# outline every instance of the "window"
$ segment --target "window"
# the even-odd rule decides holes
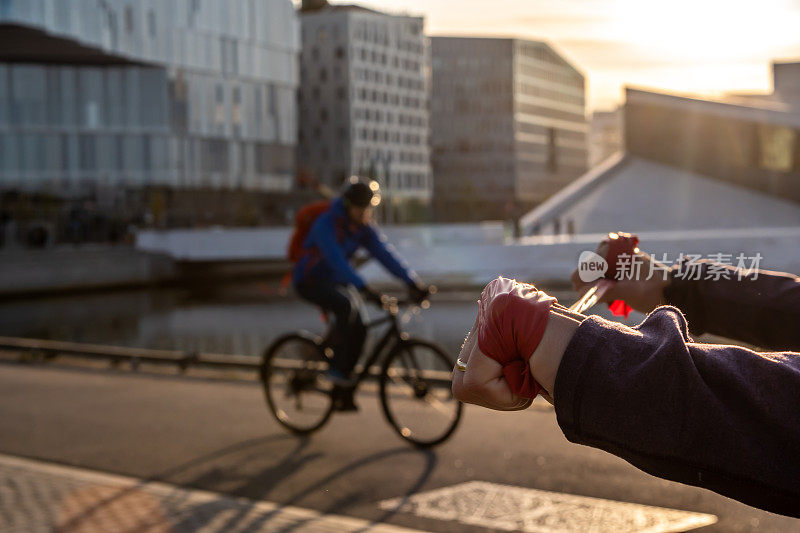
[[[223,124],[225,122],[224,105],[224,87],[218,84],[215,89],[215,123],[219,125]]]
[[[203,147],[201,151],[202,164],[202,170],[208,172],[223,172],[227,170],[229,166],[228,161],[229,157],[228,142],[224,140],[206,140],[202,141]]]
[[[242,125],[242,107],[241,88],[236,86],[233,90],[233,122],[237,127]]]
[[[148,23],[148,32],[151,38],[155,38],[157,34],[157,23],[155,13],[153,9],[149,9],[147,17]]]
[[[269,85],[269,114],[273,116],[277,116],[277,90],[275,85]]]
[[[558,171],[556,148],[556,129],[551,127],[552,128],[548,128],[548,142],[547,163],[546,163],[548,172],[554,173]]]
[[[194,27],[195,20],[200,6],[200,0],[190,0],[190,5],[189,7],[187,23],[190,28]]]
[[[794,130],[782,126],[762,125],[758,127],[761,150],[760,163],[762,167],[768,170],[787,172],[791,171],[793,167],[793,161],[794,149],[796,141],[796,134]]]
[[[124,25],[127,33],[132,33],[133,29],[133,10],[131,6],[127,6],[124,11]]]

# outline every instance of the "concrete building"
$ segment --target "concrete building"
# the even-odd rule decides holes
[[[439,220],[471,220],[515,218],[583,174],[587,167],[587,131],[584,75],[544,42],[511,39],[431,37],[432,70],[432,137],[435,213]]]
[[[624,120],[622,107],[610,111],[597,111],[592,114],[590,126],[588,155],[589,163],[589,168],[593,168],[615,154],[623,150],[624,142],[623,124]]]
[[[626,89],[624,151],[588,173],[522,218],[523,232],[530,235],[562,233],[565,226],[572,226],[577,234],[600,233],[620,230],[634,232],[684,232],[687,239],[694,232],[703,230],[749,232],[755,238],[771,237],[784,231],[775,228],[797,228],[800,224],[800,111],[778,102],[750,101],[749,105],[699,99],[632,89]]]
[[[297,62],[299,51],[299,25],[291,0],[0,0],[0,188],[82,196],[101,190],[113,196],[144,187],[242,191],[282,192],[291,190],[295,173]]]
[[[420,17],[390,15],[352,5],[329,5],[325,2],[306,2],[301,12],[302,37],[298,166],[306,170],[324,184],[336,188],[351,174],[368,175],[380,181],[384,193],[386,218],[392,222],[420,218],[425,214],[432,192],[429,144],[428,78],[428,65],[426,41],[423,32],[424,20]]]

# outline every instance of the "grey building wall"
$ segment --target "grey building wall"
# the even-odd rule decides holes
[[[627,88],[624,115],[625,148],[629,154],[677,168],[714,178],[730,184],[758,191],[800,203],[800,114],[755,106],[742,106],[635,90]]]
[[[583,173],[587,164],[584,77],[544,43],[511,39],[432,37],[431,42],[433,88],[432,93],[432,138],[434,181],[434,203],[437,217],[443,220],[510,218],[541,201]]]
[[[303,51],[301,55],[300,126],[298,165],[307,169],[324,183],[337,187],[345,177],[354,174],[371,175],[381,182],[385,197],[390,206],[412,199],[425,203],[430,200],[432,187],[428,140],[429,124],[427,72],[428,58],[422,18],[390,15],[352,6],[332,6],[302,14]]]
[[[794,106],[800,106],[800,62],[772,62],[774,93],[777,98],[786,102]]]
[[[298,22],[290,0],[0,0],[0,42],[4,34],[27,46],[0,46],[0,186],[65,191],[97,186],[146,185],[284,191],[292,187],[296,130],[297,57],[299,52]],[[70,58],[63,50],[79,48],[93,51],[89,65],[84,54]]]

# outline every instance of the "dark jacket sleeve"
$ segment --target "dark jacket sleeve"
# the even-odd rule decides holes
[[[685,314],[692,334],[712,333],[770,349],[800,351],[800,278],[790,274],[761,270],[757,274],[706,260],[694,261],[693,271],[681,264],[670,271],[671,280],[664,293],[666,303],[679,308]],[[686,276],[680,277],[681,267]]]
[[[758,353],[739,347],[691,343],[685,319],[675,307],[660,307],[635,329],[594,316],[584,320],[566,349],[556,377],[554,399],[558,422],[568,440],[603,449],[658,477],[706,488],[764,510],[800,518],[800,353]]]
[[[405,282],[406,284],[411,285],[415,283],[416,275],[398,256],[394,249],[387,241],[386,237],[376,228],[369,224],[365,230],[364,245],[371,255],[383,265],[391,274]]]

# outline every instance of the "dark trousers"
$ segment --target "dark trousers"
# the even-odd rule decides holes
[[[330,340],[334,353],[332,367],[346,375],[350,373],[359,359],[366,337],[366,329],[361,314],[363,302],[357,293],[345,286],[318,280],[308,280],[294,285],[298,295],[309,302],[319,307],[324,311],[333,315],[334,323],[332,327]]]

